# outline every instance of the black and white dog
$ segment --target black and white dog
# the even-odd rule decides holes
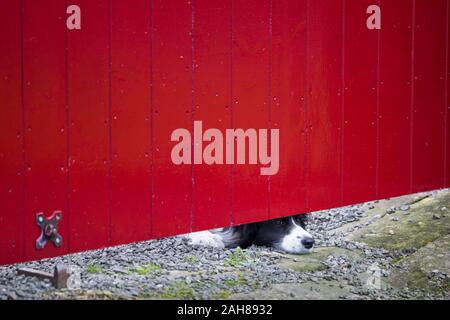
[[[297,254],[305,254],[310,252],[314,244],[314,238],[305,230],[306,218],[304,214],[289,217],[249,224],[193,233],[186,235],[192,245],[196,245],[211,246],[221,248],[235,248],[237,247],[246,248],[252,245],[271,247],[285,252]]]

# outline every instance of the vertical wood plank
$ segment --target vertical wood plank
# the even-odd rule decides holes
[[[309,203],[308,210],[312,211],[341,205],[341,191],[342,111],[343,104],[342,97],[342,79],[343,67],[342,58],[343,34],[342,30],[343,16],[343,0],[309,0],[308,5],[308,58],[307,69],[308,95],[307,99],[308,107],[308,146],[309,150],[308,169],[308,180],[307,184]]]
[[[150,2],[145,0],[133,1],[133,5],[124,0],[112,0],[111,16],[111,111],[112,119],[111,142],[112,146],[111,191],[112,202],[111,221],[112,226],[111,235],[112,244],[124,243],[148,239],[151,235],[151,95],[151,64],[150,60],[151,52],[150,33],[151,13]]]
[[[414,108],[413,119],[414,123],[413,144],[413,192],[435,189],[443,187],[444,166],[444,146],[445,128],[444,114],[445,108],[445,72],[446,50],[445,46],[446,28],[446,12],[442,9],[446,7],[446,0],[438,0],[431,2],[423,0],[416,0],[415,34],[414,89]]]
[[[366,10],[374,2],[369,0],[346,0],[345,25],[345,56],[344,63],[345,67],[344,108],[343,177],[343,204],[358,203],[375,199],[376,195],[377,127],[377,100],[378,30],[369,30],[366,26],[367,15]]]
[[[447,119],[446,126],[446,161],[445,165],[446,171],[446,188],[450,187],[450,0],[447,0],[447,5],[446,28],[446,50],[447,54],[446,69],[446,112]]]
[[[0,13],[0,58],[0,207],[0,224],[2,228],[2,233],[0,239],[0,264],[24,260],[23,223],[24,204],[23,155],[23,135],[22,88],[21,47],[22,41],[21,10],[21,1],[10,1],[3,4]]]
[[[68,176],[67,157],[68,153],[67,136],[66,75],[66,24],[65,15],[66,9],[64,1],[54,0],[36,1],[24,0],[24,100],[26,112],[26,117],[25,121],[26,129],[25,143],[26,147],[26,195],[27,199],[25,228],[26,232],[26,259],[37,259],[67,253],[69,234],[68,224],[70,220],[67,203],[68,187]],[[48,217],[56,210],[62,211],[62,219],[59,224],[59,232],[63,239],[62,247],[58,248],[51,243],[41,250],[36,250],[35,241],[40,234],[40,230],[36,224],[36,214],[42,212]]]
[[[270,208],[271,218],[290,215],[306,211],[306,178],[305,174],[306,154],[306,29],[306,1],[293,1],[284,2],[272,1],[272,26],[273,30],[272,51],[272,98],[271,122],[272,128],[280,130],[280,168],[278,173],[270,178]]]
[[[269,94],[270,76],[270,27],[269,23],[270,13],[270,2],[266,0],[234,0],[233,5],[233,64],[232,93],[233,127],[245,130],[252,128],[257,130],[268,128],[269,124],[270,100]],[[232,198],[233,215],[232,219],[234,224],[241,224],[269,218],[268,185],[268,177],[260,175],[260,165],[233,165],[233,194]],[[246,154],[247,164],[249,154],[247,146]]]
[[[410,128],[411,116],[411,94],[412,26],[413,2],[409,0],[389,1],[381,1],[382,15],[382,20],[380,58],[380,83],[379,144],[380,148],[379,161],[379,198],[385,198],[408,193],[410,189],[410,165],[411,151],[410,146],[411,132]]]
[[[110,211],[109,190],[109,92],[109,0],[92,1],[88,0],[77,0],[70,3],[80,7],[82,15],[81,30],[74,30],[68,31],[68,69],[69,75],[68,88],[70,115],[70,153],[69,158],[70,172],[70,209],[71,215],[70,228],[70,250],[73,252],[100,247],[109,244]]]
[[[188,232],[190,228],[190,224],[192,205],[192,170],[191,165],[174,165],[171,160],[171,150],[176,143],[171,141],[171,135],[174,129],[183,128],[192,131],[192,84],[193,80],[192,65],[192,41],[191,37],[192,25],[192,3],[187,1],[165,0],[154,0],[153,58],[153,106],[154,142],[153,155],[154,163],[153,228],[155,237],[160,237]]]
[[[224,134],[226,129],[231,127],[231,42],[231,0],[196,0],[194,19],[195,23],[194,38],[195,55],[194,84],[195,90],[194,103],[195,107],[194,112],[195,120],[202,121],[204,131],[213,128],[219,129]],[[196,165],[193,172],[194,176],[193,200],[194,202],[192,227],[193,231],[211,228],[227,226],[230,222],[231,207],[230,202],[231,196],[230,165],[217,164],[207,165],[204,161],[202,165]],[[204,142],[202,150],[210,143]]]

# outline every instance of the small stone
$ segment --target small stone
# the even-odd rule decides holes
[[[441,211],[447,211],[448,210],[445,206],[441,208]]]
[[[11,291],[13,292],[8,292],[7,295],[8,299],[11,300],[17,300],[18,298],[17,294],[15,293],[17,292]]]
[[[395,233],[392,229],[390,231],[389,229],[389,234],[392,235],[396,234]]]
[[[390,207],[392,208],[387,209],[386,213],[388,214],[392,214],[395,213],[396,209],[395,207]]]
[[[433,214],[432,218],[433,220],[437,220],[441,219],[441,216],[437,214]]]
[[[399,219],[398,217],[392,217],[391,220],[392,221],[396,222],[400,220]]]
[[[408,205],[402,205],[400,208],[401,211],[408,211],[410,208],[410,206]]]

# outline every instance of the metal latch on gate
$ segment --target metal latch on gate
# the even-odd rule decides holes
[[[41,228],[41,233],[39,237],[36,241],[36,249],[43,249],[49,240],[57,247],[60,247],[62,244],[62,238],[58,231],[58,224],[62,217],[62,213],[59,211],[55,211],[51,217],[46,218],[43,213],[37,213],[36,217],[36,221],[37,225]]]

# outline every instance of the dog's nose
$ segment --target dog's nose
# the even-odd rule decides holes
[[[305,238],[301,240],[302,245],[307,249],[311,249],[313,246],[315,242],[313,238],[308,238],[310,237],[306,238]]]

